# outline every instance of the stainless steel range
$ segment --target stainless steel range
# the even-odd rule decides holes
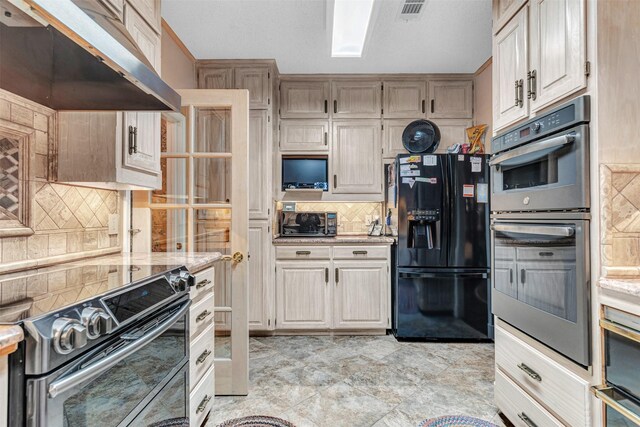
[[[492,310],[495,315],[584,367],[591,364],[589,335],[590,299],[589,212],[590,205],[589,188],[589,96],[583,96],[495,137],[492,143],[496,153],[490,162],[492,174],[492,263],[493,277]]]
[[[9,396],[9,426],[113,426],[146,425],[169,418],[187,417],[188,408],[189,288],[193,280],[186,268],[178,266],[137,267],[132,265],[93,265],[85,263],[40,271],[25,278],[30,295],[13,302],[3,301],[0,311],[1,322],[21,324],[26,338],[9,358],[10,391]],[[15,279],[2,276],[0,280],[0,291],[4,294],[15,285]]]

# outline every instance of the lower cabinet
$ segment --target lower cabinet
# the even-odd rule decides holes
[[[334,278],[335,284],[333,302],[333,329],[343,329],[377,328],[384,329],[389,327],[388,294],[388,265],[387,261],[370,261],[334,261]]]

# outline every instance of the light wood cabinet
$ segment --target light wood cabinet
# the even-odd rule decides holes
[[[468,143],[468,139],[466,133],[466,129],[472,126],[474,121],[470,120],[458,119],[440,119],[434,121],[440,130],[441,138],[438,148],[435,152],[446,152],[447,148],[453,144],[459,144]]]
[[[234,88],[233,81],[233,68],[203,68],[198,70],[198,87],[202,89],[229,89]]]
[[[237,89],[245,89],[249,90],[250,109],[267,109],[271,103],[270,92],[271,94],[270,81],[270,73],[268,67],[249,67],[247,68],[236,68],[234,71],[234,84]]]
[[[276,296],[277,302],[276,327],[280,329],[329,329],[331,325],[331,317],[329,275],[331,265],[329,261],[302,262],[292,261],[290,262],[276,262]]]
[[[285,81],[280,82],[280,118],[329,118],[329,90],[330,86],[328,81]]]
[[[469,80],[430,80],[428,83],[429,107],[428,117],[432,119],[463,118],[467,118],[471,119],[473,116],[473,81]]]
[[[248,171],[249,189],[249,219],[266,219],[269,217],[271,200],[270,194],[271,182],[271,145],[268,136],[269,127],[267,110],[250,110],[249,117],[249,167]]]
[[[123,141],[126,141],[123,152],[123,165],[125,167],[155,174],[160,174],[160,137],[161,127],[160,125],[161,117],[160,113],[140,112],[124,112]]]
[[[333,122],[333,133],[330,168],[333,176],[332,193],[361,194],[382,193],[382,184],[381,133],[381,123],[376,120],[353,120],[347,121]]]
[[[384,118],[422,118],[426,112],[426,90],[424,81],[385,81],[383,84],[383,114]]]
[[[123,20],[124,4],[124,0],[99,0],[118,20],[122,22]]]
[[[135,8],[139,14],[140,17],[145,20],[154,31],[158,34],[161,32],[161,4],[160,0],[127,0],[129,4]],[[111,3],[119,3],[119,0],[105,0]]]
[[[328,151],[330,138],[329,123],[327,120],[282,120],[280,123],[280,151],[285,152]]]
[[[383,122],[383,129],[382,133],[383,141],[383,157],[386,159],[393,159],[399,154],[407,153],[407,151],[404,147],[402,141],[402,135],[405,129],[414,119],[385,119]]]
[[[272,269],[270,262],[270,256],[271,240],[269,226],[269,221],[250,221],[248,235],[248,250],[249,254],[248,263],[248,285],[249,303],[248,318],[250,330],[268,330],[273,329],[274,325],[272,318],[272,312],[274,293],[271,287],[272,282],[270,273]]]
[[[127,30],[142,52],[154,68],[159,75],[160,73],[161,40],[158,34],[142,17],[137,11],[127,4],[124,10],[124,22]]]
[[[496,34],[515,14],[528,0],[493,0],[493,5],[492,9],[493,15],[493,34]]]
[[[390,328],[388,308],[387,310],[389,294],[388,265],[386,261],[334,261],[334,298],[333,329]]]
[[[359,80],[341,81],[332,81],[333,118],[338,119],[371,118],[380,118],[382,110],[381,99],[382,87],[382,83],[378,81]]]

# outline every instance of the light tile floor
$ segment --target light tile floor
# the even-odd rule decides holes
[[[393,336],[362,337],[340,336],[332,337],[281,336],[250,338],[250,391],[247,397],[217,397],[208,425],[212,427],[227,419],[250,415],[269,415],[287,419],[299,427],[417,426],[423,419],[445,415],[463,414],[480,418],[502,425],[493,401],[494,349],[492,344],[434,343],[398,343]]]

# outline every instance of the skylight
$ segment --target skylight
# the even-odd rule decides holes
[[[335,0],[333,22],[332,47],[332,57],[361,57],[373,7],[374,0]]]

